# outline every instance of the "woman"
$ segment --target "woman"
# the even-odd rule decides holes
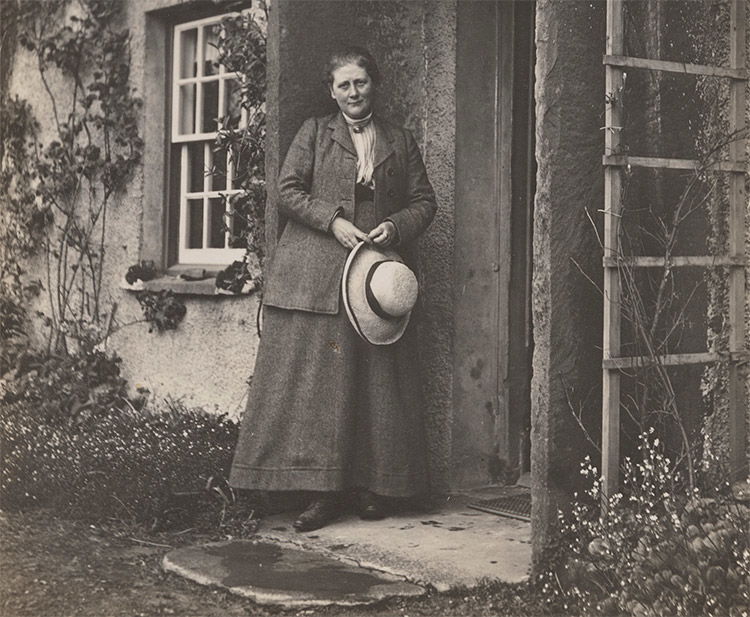
[[[390,123],[372,111],[380,76],[376,63],[366,49],[352,48],[331,55],[326,72],[326,86],[340,109],[334,115],[306,120],[291,144],[279,177],[279,211],[288,219],[267,273],[264,297],[264,327],[251,388],[230,477],[232,487],[274,491],[315,491],[315,497],[293,525],[299,532],[321,528],[340,514],[346,491],[359,490],[359,514],[365,519],[385,517],[387,498],[416,496],[425,492],[427,483],[419,381],[413,323],[398,342],[385,346],[371,345],[357,335],[341,306],[341,278],[348,252],[362,241],[375,248],[392,247],[414,269],[413,243],[435,216],[436,202],[419,150],[411,133]]]

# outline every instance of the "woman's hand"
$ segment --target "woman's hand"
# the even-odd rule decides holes
[[[350,222],[341,216],[337,216],[332,222],[330,226],[331,231],[338,242],[346,248],[351,249],[361,241],[371,244],[370,237]]]
[[[370,231],[369,238],[376,246],[385,247],[389,246],[395,242],[397,233],[395,225],[390,221],[385,221]]]

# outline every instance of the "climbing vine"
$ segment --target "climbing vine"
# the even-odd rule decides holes
[[[31,56],[34,68],[27,77],[38,84],[43,100],[35,101],[35,107],[47,108],[52,131],[41,132],[27,102],[5,96],[0,99],[2,219],[0,254],[0,297],[3,319],[0,325],[5,349],[11,339],[18,350],[25,346],[25,303],[31,293],[44,293],[43,309],[36,314],[45,326],[47,353],[83,350],[104,343],[116,327],[115,304],[106,292],[107,224],[111,211],[141,160],[143,146],[137,124],[141,103],[130,83],[129,32],[116,27],[122,0],[17,0],[3,7],[4,20],[12,22],[14,37],[3,37],[3,47],[17,44]],[[223,196],[227,207],[226,229],[232,233],[231,246],[246,248],[246,256],[217,277],[217,285],[233,293],[260,286],[260,269],[264,256],[265,165],[266,11],[263,7],[226,17],[221,24],[218,62],[237,75],[239,104],[245,121],[236,127],[222,118],[214,149],[234,164],[234,187],[241,191]],[[168,328],[176,325],[184,311],[175,308],[179,301],[170,298],[170,308],[153,302],[143,310],[145,318],[169,308]],[[24,281],[23,265],[35,254],[43,265],[42,281]]]
[[[38,127],[28,104],[18,98],[2,97],[0,101],[0,344],[0,375],[8,371],[18,355],[27,345],[27,330],[26,303],[29,296],[40,292],[40,282],[31,282],[24,279],[23,262],[34,254],[43,240],[44,232],[49,222],[49,212],[37,198],[33,189],[34,175],[30,164],[31,150],[30,145],[37,135]]]
[[[243,261],[234,263],[217,277],[217,287],[237,293],[247,286],[257,287],[260,283],[260,266],[265,256],[265,207],[266,199],[265,176],[266,100],[266,12],[264,4],[260,9],[226,17],[222,22],[218,46],[218,61],[230,72],[234,72],[238,75],[240,104],[246,118],[245,125],[238,128],[231,127],[227,119],[223,119],[214,144],[214,152],[231,161],[235,171],[235,184],[241,192],[223,196],[228,216],[240,221],[241,225],[235,225],[230,244],[234,247],[247,249]],[[226,229],[233,230],[228,220]]]
[[[37,218],[33,226],[36,234],[43,226],[45,233],[36,236],[33,244],[41,251],[46,267],[46,280],[42,281],[47,296],[46,309],[38,314],[47,328],[47,351],[62,351],[96,345],[108,337],[113,327],[113,304],[104,292],[103,277],[105,271],[107,222],[114,196],[123,192],[142,155],[142,141],[136,124],[141,102],[129,84],[130,60],[128,31],[112,28],[121,3],[102,0],[20,0],[16,6],[18,43],[32,55],[36,70],[28,78],[38,80],[52,118],[52,133],[41,140],[27,129],[27,142],[15,144],[27,157],[24,170],[14,169],[17,179],[14,199],[26,201]],[[24,139],[17,125],[8,132],[6,143]],[[16,101],[15,124],[23,122],[19,111],[24,105]],[[9,210],[22,226],[23,213],[18,208]],[[68,88],[54,87],[59,80],[64,80]],[[24,127],[30,129],[36,124],[29,119]],[[4,167],[9,155],[4,152]]]

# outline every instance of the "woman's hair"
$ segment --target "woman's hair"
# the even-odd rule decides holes
[[[373,83],[376,85],[380,83],[380,73],[374,58],[367,49],[360,47],[352,46],[335,51],[330,55],[325,67],[324,80],[325,85],[329,88],[333,85],[333,72],[337,69],[351,63],[355,64],[366,70]]]

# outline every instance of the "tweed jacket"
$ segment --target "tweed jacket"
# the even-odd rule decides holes
[[[308,119],[303,123],[290,147],[279,176],[279,212],[287,217],[287,222],[268,267],[263,302],[270,306],[336,315],[339,309],[341,276],[349,250],[339,244],[329,229],[336,213],[349,221],[354,218],[357,153],[341,112],[324,117]],[[415,268],[415,239],[430,225],[436,210],[436,200],[419,150],[412,133],[375,115],[373,119],[376,135],[374,166],[374,213],[376,221],[391,220],[397,229],[398,242],[394,247],[411,267]]]

